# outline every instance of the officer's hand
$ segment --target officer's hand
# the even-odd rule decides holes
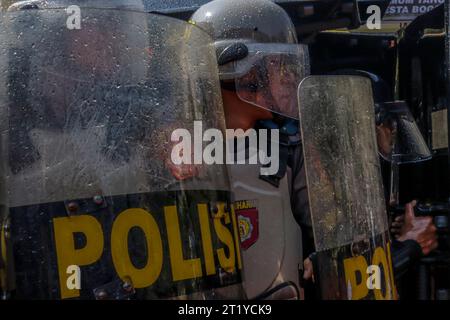
[[[412,240],[418,242],[422,249],[423,255],[428,255],[430,252],[438,247],[437,229],[433,222],[432,217],[416,217],[414,214],[414,208],[417,202],[413,200],[413,202],[407,204],[406,206],[404,222],[399,235],[397,236],[397,240],[401,241]]]
[[[182,181],[192,178],[198,175],[199,171],[199,167],[196,165],[190,164],[189,166],[188,164],[176,165],[171,162],[171,160],[167,160],[166,165],[172,174],[177,180]]]
[[[313,268],[313,264],[310,258],[308,258],[304,260],[304,269],[303,278],[304,280],[308,280],[312,279],[313,283],[314,281],[314,275]]]

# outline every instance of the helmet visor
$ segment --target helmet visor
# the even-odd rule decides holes
[[[399,164],[404,163],[411,163],[429,160],[432,156],[430,151],[406,103],[402,101],[383,103],[380,111],[377,129],[377,136],[379,151],[380,154],[385,160]]]
[[[309,72],[309,64],[307,51],[307,47],[303,45],[275,44],[247,44],[249,53],[246,58],[222,66],[220,75],[222,80],[233,79],[236,86],[236,92],[239,98],[246,102],[278,114],[295,119],[299,119],[298,110],[297,89],[302,79],[306,77]]]

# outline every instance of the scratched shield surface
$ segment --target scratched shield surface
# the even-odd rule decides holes
[[[0,45],[1,179],[2,246],[1,287],[6,296],[29,299],[50,299],[73,298],[89,299],[176,298],[242,298],[238,236],[235,218],[230,205],[230,189],[225,165],[176,166],[171,161],[171,133],[179,127],[192,131],[194,121],[202,121],[204,129],[212,128],[225,129],[215,53],[209,37],[193,25],[164,16],[130,10],[82,8],[81,29],[68,29],[66,9],[34,6],[23,9],[18,5],[0,16]],[[69,289],[67,267],[71,265],[79,266],[81,271],[81,289]]]
[[[304,80],[299,87],[299,104],[301,119],[301,125],[310,209],[319,264],[317,274],[321,281],[322,294],[328,299],[343,299],[352,298],[350,272],[345,273],[344,261],[348,258],[364,256],[370,266],[374,251],[380,246],[386,256],[388,251],[389,237],[386,233],[388,227],[376,140],[374,112],[371,84],[368,79],[352,76],[313,76]],[[390,285],[383,290],[384,296],[392,296],[392,284],[389,279],[391,267],[390,261],[384,265],[386,283]]]

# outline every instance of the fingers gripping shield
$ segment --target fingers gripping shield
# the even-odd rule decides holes
[[[392,299],[395,295],[390,254],[386,212],[383,198],[382,183],[375,134],[375,121],[370,81],[363,78],[350,76],[315,76],[304,79],[299,88],[299,105],[309,199],[317,256],[314,273],[320,287],[322,298],[327,299]]]

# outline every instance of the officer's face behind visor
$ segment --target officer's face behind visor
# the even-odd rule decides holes
[[[405,102],[401,101],[380,104],[377,116],[377,140],[380,155],[387,161],[399,164],[404,163],[413,163],[427,160],[431,158],[431,153],[418,127]]]
[[[220,66],[219,70],[220,74],[220,79],[224,82],[230,81],[234,82],[236,93],[239,98],[243,101],[284,116],[295,119],[299,119],[298,110],[297,90],[299,84],[304,77],[307,71],[307,53],[305,47],[301,45],[283,44],[246,44],[248,51],[248,55],[243,59],[232,61]]]

